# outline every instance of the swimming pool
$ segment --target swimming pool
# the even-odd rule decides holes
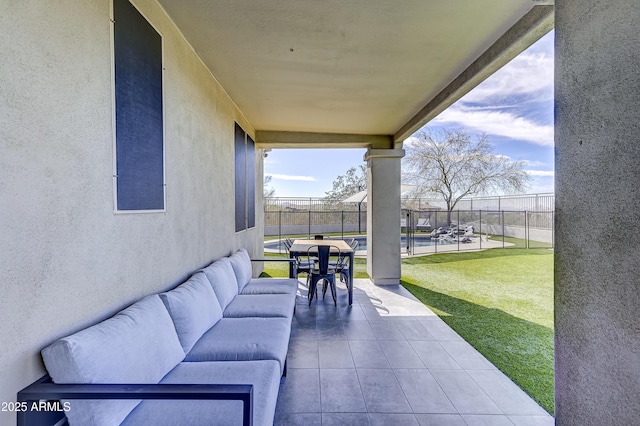
[[[414,247],[426,247],[438,245],[438,246],[454,244],[457,242],[452,242],[433,240],[430,235],[413,235]],[[265,249],[276,251],[286,251],[286,250],[281,240],[273,240],[269,241],[265,241],[264,246]],[[355,238],[358,242],[357,252],[367,250],[367,241],[366,236],[360,236],[352,237],[346,236],[345,239]],[[404,234],[400,239],[400,244],[402,248],[406,248],[407,241]]]

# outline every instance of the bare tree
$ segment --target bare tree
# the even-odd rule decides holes
[[[352,167],[348,169],[345,175],[340,175],[334,181],[332,190],[325,192],[325,200],[335,202],[339,202],[361,191],[366,189],[366,166],[362,164],[361,165]]]
[[[270,175],[265,175],[264,177],[263,192],[263,197],[266,198],[274,197],[276,192],[276,191],[275,187],[268,186],[270,185],[272,180],[272,176]]]
[[[441,132],[421,132],[411,141],[405,144],[408,153],[404,160],[405,176],[417,185],[415,196],[435,196],[443,199],[446,203],[448,212],[452,210],[462,197],[499,192],[524,192],[531,177],[524,170],[524,161],[513,161],[508,157],[494,154],[486,135],[475,138],[463,130],[445,130]]]

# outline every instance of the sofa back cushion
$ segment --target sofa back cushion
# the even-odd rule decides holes
[[[159,294],[173,320],[180,342],[185,353],[188,353],[201,336],[222,318],[222,309],[209,281],[203,272],[197,272],[185,282],[173,290]]]
[[[54,383],[157,383],[171,370],[184,359],[185,355],[168,312],[158,294],[146,297],[110,318],[100,323],[59,340],[42,350],[43,361]],[[71,410],[65,413],[71,424],[97,426],[119,424],[141,400],[72,400]]]
[[[210,283],[220,304],[222,311],[224,311],[228,305],[235,297],[238,293],[238,288],[237,279],[233,268],[230,259],[225,257],[214,262],[210,265],[202,270]]]
[[[229,258],[236,276],[238,288],[238,293],[241,293],[245,286],[248,284],[252,277],[252,270],[251,261],[247,251],[243,248],[241,248]]]

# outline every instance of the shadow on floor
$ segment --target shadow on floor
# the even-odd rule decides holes
[[[553,357],[554,333],[552,329],[514,316],[502,310],[483,306],[461,299],[427,289],[405,281],[401,281],[402,285],[425,305],[441,313],[441,318],[465,340],[477,349],[490,361],[521,387],[536,390],[532,397],[548,411],[553,413],[554,401],[554,361]]]

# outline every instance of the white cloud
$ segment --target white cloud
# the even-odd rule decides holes
[[[494,157],[498,159],[502,159],[511,160],[511,157],[507,155],[501,154],[495,154]]]
[[[548,177],[552,177],[556,174],[555,173],[554,171],[542,170],[526,170],[525,172],[531,176]]]
[[[403,141],[403,148],[409,148],[413,146],[419,139],[418,138],[414,136],[411,136],[409,137]]]
[[[528,119],[509,112],[483,108],[472,108],[461,106],[458,104],[450,107],[433,120],[433,123],[440,124],[453,124],[489,134],[507,137],[512,139],[521,140],[544,146],[554,146],[554,129],[553,125],[543,125]]]
[[[553,100],[554,68],[552,54],[532,53],[523,53],[515,58],[508,64],[499,70],[461,99],[464,102],[489,103],[494,105],[507,102],[515,96],[522,97],[529,101]],[[520,97],[518,104],[523,101]]]
[[[548,164],[550,163],[536,160],[521,160],[527,165],[525,166],[534,167],[544,167],[548,166]]]
[[[538,194],[543,193],[553,193],[554,191],[554,183],[552,179],[551,181],[545,182],[537,182],[535,181],[532,183],[528,192],[529,193],[533,194],[534,193]]]
[[[297,181],[304,181],[313,182],[317,180],[315,177],[311,176],[288,175],[284,174],[279,174],[265,173],[265,175],[270,176],[272,176],[272,179],[276,180]]]

